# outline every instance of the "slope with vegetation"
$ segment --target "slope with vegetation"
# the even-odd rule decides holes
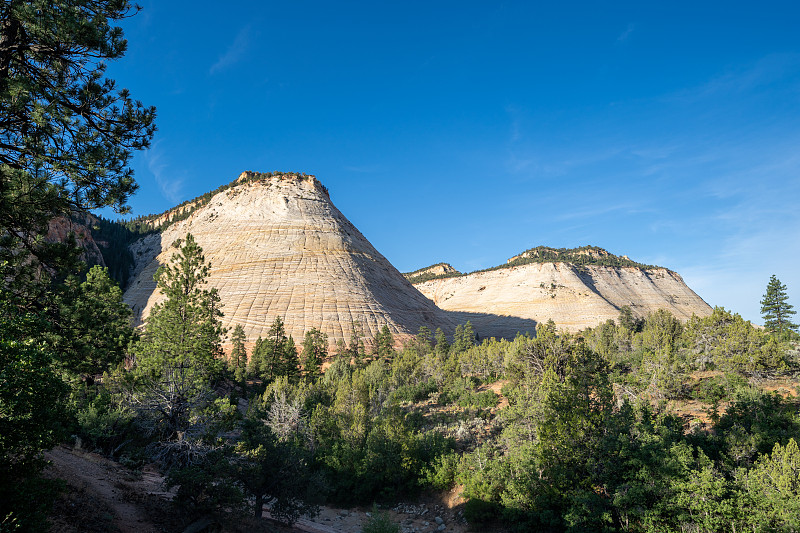
[[[558,331],[553,323],[540,324],[535,337],[478,341],[471,323],[456,326],[452,335],[423,326],[400,347],[386,323],[366,337],[354,323],[330,353],[326,333],[308,324],[296,342],[278,315],[249,350],[241,328],[232,332],[233,350],[228,358],[220,350],[226,335],[219,296],[200,242],[184,232],[153,280],[165,298],[154,304],[141,333],[130,327],[131,314],[107,269],[95,265],[82,279],[76,241],[54,242],[45,239],[51,219],[108,205],[121,209],[135,188],[127,163],[132,150],[147,146],[153,132],[154,109],[142,107],[104,78],[100,60],[120,58],[125,48],[120,29],[111,25],[133,9],[127,2],[6,2],[0,9],[0,136],[4,137],[0,179],[0,531],[43,531],[49,506],[63,484],[42,477],[44,451],[60,443],[77,443],[129,467],[133,478],[147,465],[158,467],[170,491],[175,531],[199,523],[208,528],[237,521],[244,513],[260,521],[266,509],[272,518],[291,523],[329,501],[347,505],[395,502],[421,493],[463,487],[464,515],[469,522],[525,531],[795,531],[800,529],[800,420],[796,390],[800,370],[797,334],[782,284],[771,280],[762,305],[771,327],[763,330],[722,308],[684,323],[664,310],[640,316],[624,305],[616,318],[576,333]],[[677,417],[669,405],[695,401],[707,408],[707,419]],[[86,517],[83,525],[104,527],[108,517]],[[392,528],[380,514],[367,527]],[[783,394],[768,392],[778,383],[796,388]]]
[[[718,307],[709,317],[695,317],[684,324],[663,310],[638,320],[626,307],[617,319],[575,334],[557,331],[553,323],[540,326],[536,336],[478,342],[470,324],[458,327],[453,338],[424,328],[398,351],[386,327],[367,352],[357,331],[330,356],[318,330],[306,333],[300,353],[278,317],[249,354],[240,339],[224,367],[218,353],[219,326],[201,299],[214,297],[197,286],[198,312],[193,339],[208,338],[203,344],[175,345],[176,322],[163,313],[185,316],[185,287],[174,294],[147,322],[144,338],[133,345],[136,368],[110,373],[94,390],[89,416],[75,430],[85,443],[132,464],[157,459],[176,494],[175,502],[187,523],[204,516],[223,523],[238,511],[259,515],[264,504],[273,516],[292,521],[324,501],[341,505],[367,505],[415,498],[418,493],[463,487],[464,515],[472,525],[487,523],[513,530],[714,531],[728,523],[740,530],[797,528],[796,511],[800,509],[797,439],[800,422],[796,397],[766,392],[771,383],[798,383],[798,336],[777,337]],[[158,283],[194,284],[203,277],[202,253],[188,236],[172,268],[163,271]],[[707,412],[680,417],[674,407],[689,403],[704,405]],[[189,385],[186,393],[168,397],[159,391],[170,383]],[[331,363],[323,374],[318,370],[323,359]],[[92,439],[93,435],[115,435],[111,440]],[[196,276],[175,276],[179,272],[194,272]]]
[[[417,284],[434,279],[462,276],[463,274],[455,269],[449,263],[438,263],[412,272],[402,274],[413,284]]]

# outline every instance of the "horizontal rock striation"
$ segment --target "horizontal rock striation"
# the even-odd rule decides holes
[[[523,319],[533,323],[544,322],[551,319],[561,328],[571,331],[592,327],[609,319],[617,319],[622,306],[629,306],[634,314],[641,317],[659,309],[666,309],[683,321],[695,314],[705,316],[711,313],[711,307],[689,288],[678,274],[663,268],[612,267],[596,265],[576,265],[569,263],[555,262],[551,263],[537,263],[474,273],[458,277],[430,280],[415,286],[441,308],[471,318],[476,330],[483,336],[509,337],[517,331],[525,332]]]
[[[187,233],[193,234],[211,267],[208,285],[219,290],[225,316],[223,322],[228,327],[242,324],[249,343],[266,334],[275,317],[280,316],[299,346],[304,332],[316,327],[327,334],[331,345],[340,340],[349,342],[353,325],[359,328],[366,339],[372,339],[385,324],[399,341],[414,335],[422,325],[451,332],[454,326],[449,316],[421,294],[386,260],[332,203],[326,190],[313,176],[295,175],[260,176],[244,172],[235,186],[218,193],[184,220],[173,223],[159,234],[150,235],[134,243],[130,248],[136,260],[133,279],[125,293],[125,301],[132,307],[137,323],[141,323],[161,296],[152,280],[156,269],[167,262]]]

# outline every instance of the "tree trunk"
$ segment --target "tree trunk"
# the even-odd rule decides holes
[[[259,493],[256,496],[254,515],[255,518],[261,518],[263,514],[263,495]]]

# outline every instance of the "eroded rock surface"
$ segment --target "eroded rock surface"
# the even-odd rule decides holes
[[[69,234],[74,234],[76,244],[83,250],[80,259],[90,265],[95,265],[106,266],[105,262],[98,244],[105,245],[103,242],[96,242],[93,237],[90,227],[94,224],[95,218],[89,214],[76,214],[71,217],[59,216],[51,220],[48,225],[48,231],[45,239],[51,242],[57,242],[62,243],[67,242]]]
[[[594,326],[609,319],[617,319],[622,306],[629,305],[634,314],[641,317],[659,309],[665,309],[683,321],[695,314],[705,316],[711,313],[711,307],[689,288],[678,274],[663,268],[648,269],[591,265],[580,266],[558,263],[537,263],[469,274],[464,276],[432,280],[415,286],[442,309],[458,313],[460,318],[469,318],[481,336],[511,336],[515,330],[524,332],[527,328],[520,321],[544,322],[551,319],[561,328],[572,331]]]
[[[327,333],[331,344],[339,340],[349,341],[353,323],[360,326],[365,338],[370,340],[386,324],[398,341],[414,335],[423,324],[433,330],[438,326],[450,333],[454,325],[449,317],[415,289],[367,240],[332,203],[326,189],[312,176],[267,176],[253,181],[253,173],[244,173],[236,186],[218,193],[186,219],[172,224],[159,235],[152,235],[134,243],[131,248],[137,263],[124,300],[134,309],[135,320],[140,324],[162,297],[155,287],[152,274],[178,250],[176,244],[189,232],[195,237],[211,267],[209,285],[218,289],[223,304],[224,324],[229,327],[242,324],[249,343],[266,334],[277,315],[284,320],[287,332],[300,344],[305,331],[315,327]]]

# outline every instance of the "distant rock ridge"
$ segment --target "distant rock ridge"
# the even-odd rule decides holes
[[[412,272],[402,274],[413,284],[420,283],[431,279],[435,279],[443,277],[458,276],[463,274],[447,263],[439,263]]]
[[[476,330],[483,336],[512,337],[521,319],[539,323],[552,319],[559,328],[574,331],[594,326],[607,320],[618,318],[621,306],[629,306],[636,316],[642,317],[659,309],[666,309],[681,320],[686,320],[694,314],[706,316],[712,313],[712,308],[687,286],[678,274],[662,267],[610,266],[595,264],[578,265],[561,261],[539,261],[522,264],[515,264],[459,276],[429,280],[414,285],[442,309],[468,316],[473,313],[472,320]],[[608,256],[597,254],[602,259]]]
[[[193,234],[211,265],[209,285],[218,288],[223,306],[225,326],[243,325],[248,343],[265,336],[277,315],[283,319],[287,331],[299,346],[305,332],[315,327],[327,333],[331,345],[339,341],[349,342],[353,326],[360,328],[366,340],[372,339],[385,324],[398,340],[405,340],[416,334],[421,326],[452,332],[455,325],[450,317],[417,291],[368,241],[332,203],[327,189],[314,176],[294,173],[263,174],[249,171],[241,174],[235,181],[193,201],[190,210],[172,218],[158,233],[151,233],[133,243],[130,249],[136,260],[131,281],[125,293],[125,300],[132,308],[138,324],[145,320],[154,304],[163,298],[155,286],[152,274],[177,251],[176,243],[188,233]]]
[[[69,217],[59,216],[51,219],[48,225],[48,231],[45,239],[50,242],[66,242],[70,234],[74,235],[76,244],[82,250],[80,259],[90,265],[107,266],[100,248],[108,244],[95,239],[91,229],[96,220],[94,216],[88,213],[76,213]]]

